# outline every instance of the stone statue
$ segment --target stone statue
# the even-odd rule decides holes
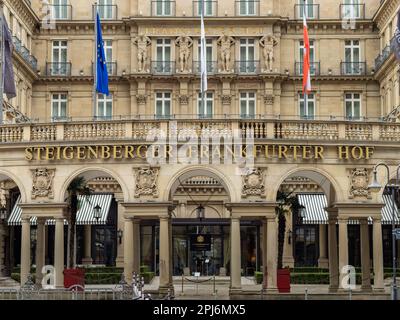
[[[224,72],[230,72],[231,70],[231,46],[235,43],[235,39],[231,36],[223,35],[218,39],[217,44],[221,46],[220,47],[221,71]]]
[[[145,72],[146,70],[147,57],[148,53],[147,48],[151,43],[151,42],[150,38],[144,35],[139,35],[133,39],[133,43],[137,45],[138,49],[138,56],[137,54],[138,60],[138,71],[141,72]]]
[[[188,36],[180,36],[175,40],[176,45],[180,48],[179,53],[180,72],[189,72],[190,70],[189,61],[190,63],[190,58],[191,48],[193,44],[193,40]]]
[[[263,48],[264,64],[264,71],[268,71],[272,72],[273,68],[274,56],[274,48],[278,43],[277,39],[272,35],[268,35],[263,37],[260,39],[260,44]]]

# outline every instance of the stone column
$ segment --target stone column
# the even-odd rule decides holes
[[[373,222],[373,255],[374,277],[374,290],[379,291],[384,291],[384,280],[383,257],[382,231],[381,221],[380,218],[376,219],[374,217]]]
[[[292,235],[290,243],[289,242],[289,231],[292,231],[292,219],[287,219],[285,234],[284,239],[283,257],[282,258],[283,267],[289,266],[291,268],[295,267],[294,266],[293,247],[293,233]]]
[[[347,273],[342,273],[343,267],[348,265],[348,232],[347,227],[348,219],[345,219],[339,218],[339,268],[338,270],[340,277],[339,289],[342,284],[342,282]]]
[[[37,231],[36,252],[36,284],[41,284],[41,281],[43,277],[42,273],[42,269],[45,264],[45,220],[43,219],[38,219],[37,224]]]
[[[133,250],[133,272],[140,273],[140,220],[138,219],[134,219],[133,222],[133,240],[132,244]]]
[[[124,244],[125,242],[124,251],[124,271],[125,281],[129,283],[133,282],[132,281],[132,278],[134,261],[133,248],[132,248],[134,240],[134,232],[133,223],[131,219],[125,218],[124,227]]]
[[[328,231],[328,243],[329,265],[329,269],[330,277],[329,275],[330,280],[329,291],[333,292],[337,291],[339,284],[339,278],[338,253],[337,243],[336,224],[336,218],[329,218]]]
[[[85,265],[91,265],[93,261],[92,262],[91,249],[91,244],[92,246],[91,239],[91,234],[92,228],[91,230],[91,225],[85,225],[84,228],[84,256],[82,259],[82,264]]]
[[[24,285],[28,279],[28,275],[30,274],[31,261],[30,252],[30,245],[31,247],[30,238],[30,218],[22,218],[22,223],[21,246],[21,260],[20,281],[21,285]]]
[[[64,269],[64,218],[56,218],[55,227],[55,242],[54,251],[55,249],[54,257],[55,279],[55,284],[56,288],[64,288],[64,277],[63,273]]]
[[[119,267],[123,267],[124,265],[124,244],[125,240],[124,235],[124,223],[125,225],[124,217],[125,209],[122,205],[123,200],[122,196],[117,198],[118,221],[118,225],[117,230],[121,230],[123,235],[123,236],[120,243],[119,239],[118,238],[117,245],[117,251],[116,266]]]
[[[318,267],[321,268],[327,269],[329,266],[327,255],[327,249],[326,245],[327,241],[327,227],[325,224],[321,224],[320,226],[319,224],[319,252]]]
[[[276,218],[267,218],[267,284],[266,288],[267,292],[277,292],[277,254],[278,246],[277,227]]]
[[[369,241],[368,220],[363,218],[360,222],[360,227],[361,249],[361,256],[362,278],[362,284],[361,289],[364,291],[371,291],[372,287],[371,288],[370,269],[370,248]]]
[[[262,247],[263,253],[262,251],[263,261],[263,289],[266,289],[267,287],[267,253],[268,255],[267,248],[267,220],[263,220],[262,223],[263,240]]]
[[[231,218],[231,232],[230,236],[231,242],[231,261],[230,280],[231,278],[230,285],[230,290],[241,290],[241,250],[240,227],[240,218],[234,217],[236,218]]]
[[[160,278],[159,289],[160,293],[165,293],[169,289],[173,289],[171,269],[171,261],[172,263],[170,248],[171,248],[170,239],[171,241],[170,232],[170,218],[167,216],[161,216],[160,219],[160,224],[159,247],[159,280]]]

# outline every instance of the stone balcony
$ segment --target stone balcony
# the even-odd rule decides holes
[[[145,142],[149,135],[158,137],[162,134],[168,135],[179,134],[188,136],[194,134],[212,137],[219,135],[225,137],[234,135],[243,137],[250,136],[256,140],[299,141],[313,141],[318,143],[363,142],[396,143],[400,141],[400,123],[379,121],[314,120],[286,120],[274,118],[268,119],[227,119],[169,120],[121,119],[117,120],[93,121],[76,121],[45,123],[28,123],[4,125],[0,126],[0,143],[4,144],[19,143],[25,144],[43,142],[96,141]]]

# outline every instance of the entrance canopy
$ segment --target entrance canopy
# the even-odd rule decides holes
[[[114,195],[108,194],[98,194],[94,195],[87,195],[89,196],[78,195],[78,208],[76,224],[79,225],[92,225],[107,224],[108,216],[110,209],[112,199]],[[22,210],[19,205],[21,201],[21,197],[18,197],[8,220],[8,225],[16,226],[21,224],[21,216]],[[100,206],[100,218],[97,220],[94,216],[94,209],[97,205]],[[37,217],[31,217],[30,221],[32,226],[37,224]],[[49,218],[46,222],[47,225],[55,225],[55,220]],[[67,222],[65,219],[65,225]]]
[[[324,210],[327,206],[327,199],[324,193],[319,193],[317,194],[297,194],[298,199],[300,204],[305,207],[303,219],[303,224],[328,224],[328,213]],[[390,195],[383,195],[383,199],[385,206],[381,209],[382,219],[382,224],[392,224],[392,210],[393,202]],[[396,204],[395,207],[395,223],[400,225],[400,219],[399,210]],[[358,221],[350,220],[349,223],[352,224],[358,224]],[[372,223],[371,217],[368,222]]]

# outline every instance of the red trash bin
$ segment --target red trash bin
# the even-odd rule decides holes
[[[278,291],[281,293],[290,293],[290,288],[291,290],[290,283],[290,269],[286,268],[288,269],[281,269],[277,270],[277,281]]]
[[[76,285],[82,286],[84,289],[85,283],[85,271],[86,270],[77,268],[78,269],[65,269],[63,273],[64,273],[64,286],[65,288],[69,288]]]

